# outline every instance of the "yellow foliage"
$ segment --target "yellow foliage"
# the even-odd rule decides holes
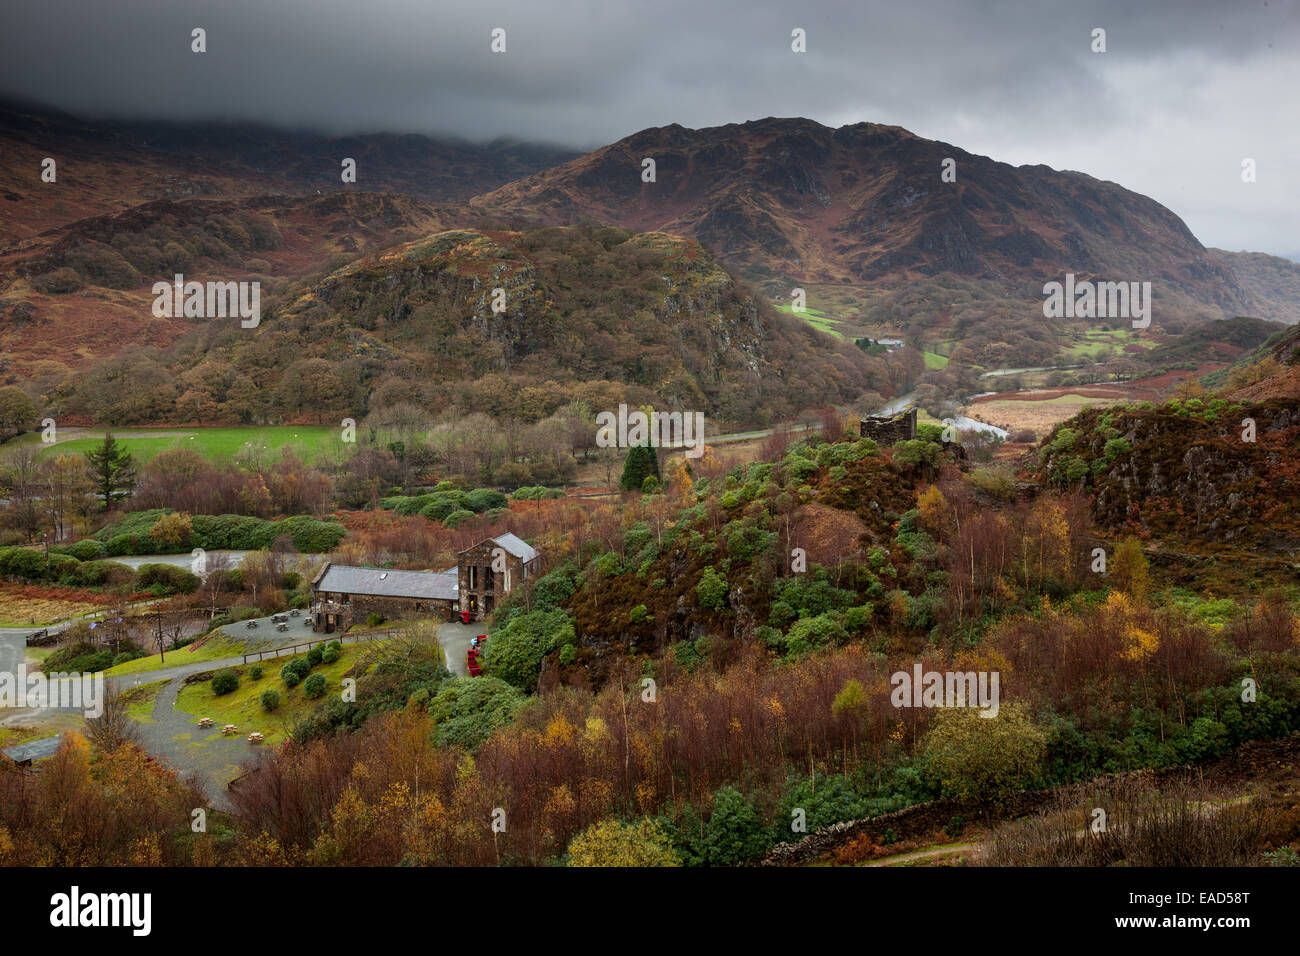
[[[407,809],[411,803],[411,795],[410,786],[404,781],[397,781],[389,785],[380,800],[380,809],[384,812],[398,811]]]
[[[566,746],[572,742],[576,735],[576,728],[562,715],[557,715],[548,724],[545,734],[545,741],[548,746]]]
[[[581,741],[581,747],[584,754],[590,757],[599,753],[601,749],[611,738],[605,721],[597,716],[589,716],[585,723]]]
[[[576,801],[567,784],[563,784],[550,789],[546,798],[543,810],[544,815],[551,817],[557,816],[564,817],[573,813],[576,809]]]
[[[653,812],[657,806],[657,791],[651,782],[644,781],[637,784],[635,790],[635,798],[637,806],[644,812]],[[4,856],[0,856],[1,863]]]
[[[263,830],[257,837],[245,844],[242,855],[244,865],[253,866],[287,866],[288,862],[284,850],[277,840]]]
[[[942,529],[947,514],[948,504],[945,497],[936,485],[930,485],[918,498],[919,517],[924,528],[930,531],[936,531]]]
[[[1158,636],[1153,632],[1131,625],[1126,632],[1126,646],[1122,654],[1124,659],[1135,662],[1143,661],[1151,657],[1158,648],[1159,642]]]
[[[999,576],[995,583],[995,592],[998,600],[1004,603],[1011,603],[1018,599],[1018,592],[1006,578]]]
[[[131,850],[130,861],[130,866],[161,866],[163,861],[157,833],[149,833],[137,839]]]
[[[1000,650],[986,646],[962,650],[954,656],[953,669],[960,671],[975,671],[998,672],[1003,686],[1007,684],[1013,669],[1009,660]]]
[[[691,477],[690,468],[684,457],[672,459],[672,463],[669,468],[668,481],[671,488],[679,495],[684,498],[692,493],[694,484]]]
[[[456,780],[458,786],[462,786],[468,781],[474,778],[476,774],[476,764],[472,755],[465,754],[458,763],[456,769]]]
[[[635,824],[627,824],[614,820],[607,820],[593,825],[574,837],[568,848],[569,865],[576,867],[665,867],[679,866],[680,862],[663,832],[653,820],[644,819]]]
[[[1130,536],[1119,543],[1110,567],[1110,571],[1116,585],[1136,600],[1141,601],[1147,593],[1149,577],[1149,565],[1141,544],[1136,538]]]
[[[1044,497],[1036,504],[1032,513],[1032,527],[1027,531],[1036,538],[1026,556],[1040,574],[1061,574],[1066,571],[1069,561],[1069,525],[1063,508],[1059,502]]]
[[[584,806],[588,808],[599,808],[602,812],[613,802],[614,788],[609,781],[595,777],[585,777],[579,785],[579,796]]]
[[[349,785],[340,796],[331,812],[332,822],[330,834],[334,842],[346,851],[355,844],[365,839],[366,835],[373,825],[375,818],[374,810],[361,796],[353,785]]]
[[[182,546],[189,540],[192,533],[192,523],[189,515],[182,513],[178,514],[174,513],[161,516],[156,520],[148,535],[156,545],[170,547]]]
[[[1132,604],[1128,596],[1123,591],[1112,590],[1108,595],[1104,606],[1107,613],[1116,614],[1126,619],[1132,614]]]

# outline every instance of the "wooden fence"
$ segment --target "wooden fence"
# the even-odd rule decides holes
[[[341,644],[380,639],[390,639],[398,632],[394,630],[389,631],[329,637],[247,653],[242,655],[244,664],[249,663],[250,659],[261,661],[267,656],[278,657],[286,653],[291,656],[316,645],[338,640]]]

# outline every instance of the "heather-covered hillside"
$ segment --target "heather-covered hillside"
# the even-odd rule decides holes
[[[783,421],[812,406],[849,403],[878,379],[879,362],[776,311],[738,282],[696,243],[666,235],[577,227],[519,232],[462,230],[444,231],[345,266],[317,280],[287,288],[267,309],[257,329],[241,329],[237,320],[215,320],[202,324],[165,350],[142,349],[105,359],[56,390],[63,413],[109,423],[302,421],[329,422],[400,402],[526,422],[538,421],[574,399],[600,410],[624,401],[705,412],[717,424],[760,424]],[[494,311],[494,289],[504,289],[504,311]],[[125,375],[134,387],[117,387]]]

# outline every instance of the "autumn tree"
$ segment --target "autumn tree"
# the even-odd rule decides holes
[[[63,540],[68,536],[70,522],[75,518],[85,515],[89,509],[89,495],[95,484],[84,458],[73,455],[59,455],[44,463],[41,468],[42,502],[56,541]]]
[[[945,708],[937,711],[924,745],[927,771],[946,797],[987,806],[995,805],[1012,793],[1032,784],[1041,771],[1046,750],[1047,735],[1034,724],[1024,704],[1002,704],[996,717],[988,718],[980,710],[970,707]]]
[[[853,756],[856,761],[857,739],[869,706],[868,695],[858,679],[850,679],[844,685],[833,701],[832,713],[847,723],[850,729]],[[849,755],[846,749],[844,767],[846,778],[849,770]]]
[[[295,515],[308,513],[319,514],[326,509],[332,495],[333,487],[329,478],[318,470],[306,467],[287,447],[282,450],[281,459],[265,474],[265,482],[276,510],[282,514]]]
[[[1108,571],[1116,586],[1136,601],[1142,601],[1147,593],[1149,582],[1149,564],[1140,542],[1136,537],[1129,536],[1122,540],[1116,548],[1115,554],[1108,567]]]
[[[161,452],[144,467],[136,502],[148,507],[165,507],[193,513],[205,513],[195,495],[208,481],[208,475],[213,469],[210,463],[196,450],[187,447],[171,449]]]
[[[326,419],[340,404],[343,391],[343,384],[333,365],[322,358],[301,359],[288,366],[279,384],[278,395],[281,402],[296,413],[305,415],[318,423],[324,423]]]
[[[936,485],[930,485],[918,498],[919,519],[921,524],[926,531],[938,537],[946,525],[948,510],[948,502],[940,490]]]
[[[179,513],[172,513],[160,516],[149,531],[149,536],[154,545],[164,553],[181,550],[189,545],[192,534],[192,522],[189,514]]]
[[[97,748],[104,752],[110,752],[127,743],[139,743],[139,727],[131,717],[127,708],[127,701],[122,693],[105,693],[101,711],[97,716],[85,718],[86,735]]]
[[[1026,591],[1031,589],[1033,581],[1041,591],[1050,578],[1064,579],[1069,576],[1070,556],[1069,550],[1071,530],[1065,511],[1060,502],[1044,496],[1036,502],[1024,523],[1018,549]]]
[[[688,500],[692,493],[694,485],[692,478],[690,465],[684,456],[679,456],[672,459],[668,466],[668,485],[674,495],[676,501],[680,504]]]
[[[13,431],[16,436],[35,424],[38,412],[36,405],[22,389],[12,385],[0,387],[0,438],[6,436],[9,431]]]
[[[569,865],[575,867],[680,867],[680,862],[662,829],[653,820],[644,819],[633,825],[615,820],[605,820],[591,826],[573,838],[568,849]]]
[[[5,524],[21,533],[26,540],[33,541],[46,523],[43,501],[41,475],[34,450],[23,446],[0,461],[0,497],[7,498],[9,503],[3,515]]]
[[[1206,390],[1194,374],[1178,382],[1171,395],[1174,400],[1184,402],[1193,399],[1204,399],[1207,394]]]

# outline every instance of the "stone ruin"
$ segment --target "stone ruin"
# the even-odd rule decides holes
[[[913,408],[904,414],[891,418],[870,416],[860,420],[860,437],[869,438],[882,445],[889,445],[916,438],[917,430],[917,409]]]

